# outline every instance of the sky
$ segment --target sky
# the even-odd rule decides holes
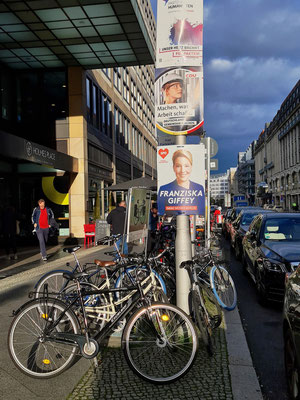
[[[251,142],[257,139],[266,122],[271,122],[286,97],[300,78],[300,0],[203,0],[204,6],[203,47],[204,81],[204,127],[207,136],[213,137],[219,145],[219,150],[215,158],[219,159],[219,169],[216,173],[225,172],[228,168],[236,166],[238,152],[246,150]],[[151,0],[153,10],[156,17],[156,0]]]

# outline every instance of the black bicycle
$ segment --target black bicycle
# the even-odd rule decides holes
[[[130,315],[122,334],[122,347],[128,364],[137,375],[150,382],[161,384],[175,381],[187,373],[192,366],[196,356],[198,347],[197,332],[189,316],[176,306],[165,303],[152,303],[150,297],[145,296],[137,276],[135,285],[130,287],[89,290],[81,284],[82,273],[76,274],[69,272],[64,274],[64,278],[75,282],[77,286],[77,293],[70,302],[66,303],[57,298],[52,298],[47,295],[47,286],[44,287],[44,296],[30,301],[16,311],[8,333],[8,343],[9,353],[16,366],[24,373],[35,378],[50,378],[60,374],[68,368],[81,356],[90,359],[95,358],[99,352],[99,344],[103,342],[120,322]],[[137,290],[134,294],[108,321],[101,330],[90,332],[84,301],[85,296],[106,296],[115,292]],[[81,322],[73,309],[78,309],[79,303]],[[104,308],[103,312],[109,314],[110,310]],[[137,306],[141,307],[133,312]]]

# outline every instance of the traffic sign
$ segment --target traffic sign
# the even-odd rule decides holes
[[[215,139],[214,139],[210,137],[210,157],[214,157],[217,154],[218,150],[218,145]],[[204,143],[206,148],[207,148],[207,137],[201,139],[201,143]]]
[[[218,170],[218,159],[210,159],[210,170]]]

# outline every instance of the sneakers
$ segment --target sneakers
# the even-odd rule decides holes
[[[17,254],[14,254],[13,259],[15,260],[19,259],[18,258]]]
[[[46,257],[42,257],[43,262],[44,261],[47,261],[47,255]]]

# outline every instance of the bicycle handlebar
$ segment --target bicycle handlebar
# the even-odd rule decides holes
[[[113,242],[117,242],[122,236],[121,234],[117,234],[117,235],[106,236],[102,238],[97,241],[97,245],[104,245],[108,244],[113,241]]]

